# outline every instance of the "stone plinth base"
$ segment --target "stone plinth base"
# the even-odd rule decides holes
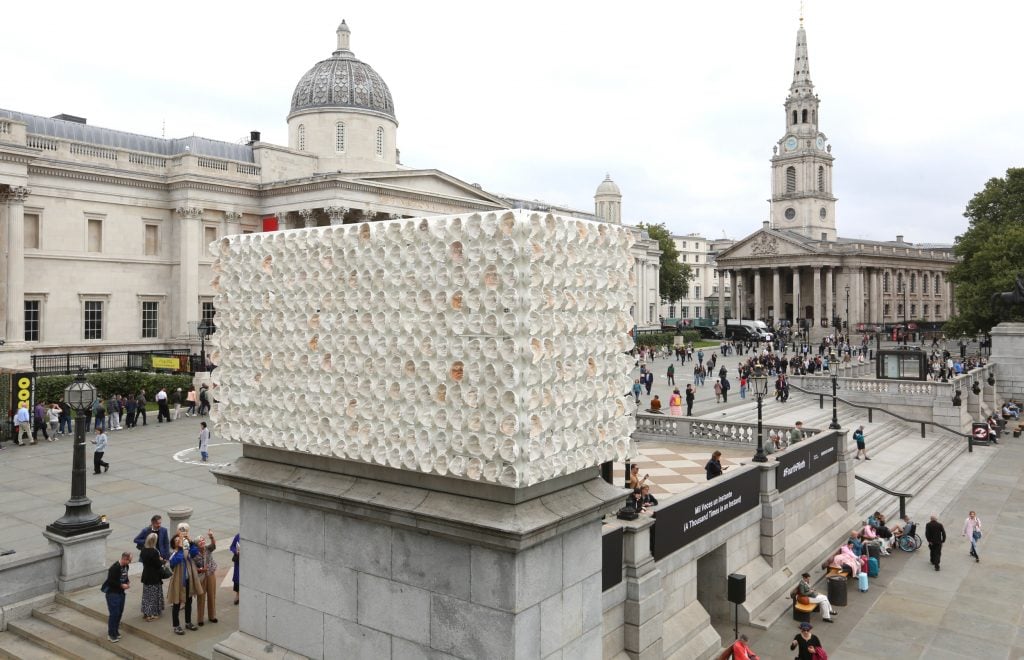
[[[51,543],[61,547],[61,566],[57,581],[57,590],[62,593],[74,591],[87,587],[100,585],[105,579],[108,567],[106,563],[106,540],[112,531],[108,528],[70,537],[63,537],[44,530],[43,534]]]
[[[240,491],[241,569],[239,632],[217,647],[215,658],[275,657],[286,650],[312,658],[332,657],[342,650],[347,657],[535,658],[558,653],[563,657],[600,658],[602,649],[601,516],[621,506],[623,491],[593,477],[526,501],[506,502],[454,493],[460,482],[451,479],[444,490],[340,473],[328,466],[334,459],[319,458],[325,469],[317,469],[283,451],[274,456],[249,451],[236,463],[214,471],[219,481]],[[269,643],[275,649],[269,657],[263,650]]]
[[[997,364],[996,373],[998,391],[1000,398],[1020,400],[1024,399],[1024,323],[1016,322],[1004,322],[997,325],[990,333],[992,338],[991,361]]]

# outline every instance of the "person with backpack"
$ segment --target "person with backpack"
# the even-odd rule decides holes
[[[199,394],[199,401],[200,403],[198,411],[198,416],[205,416],[210,408],[210,404],[208,390],[208,386],[204,384],[201,386]],[[647,388],[649,395],[650,389],[650,384]],[[650,376],[650,381],[653,382],[653,376]]]
[[[724,403],[726,403],[728,399],[728,393],[731,388],[731,384],[727,377],[722,376],[720,380],[721,387],[722,401]]]

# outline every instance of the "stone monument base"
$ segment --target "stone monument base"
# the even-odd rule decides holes
[[[991,332],[992,345],[991,350],[991,361],[997,364],[996,377],[998,381],[998,389],[1000,397],[1004,399],[1011,398],[1019,401],[1024,399],[1024,323],[1018,322],[1004,322],[997,325]]]
[[[495,493],[492,485],[448,479],[442,491],[421,478],[415,485],[399,483],[415,475],[383,467],[352,474],[357,465],[338,459],[302,456],[293,452],[246,445],[242,459],[215,472],[218,480],[240,492],[240,595],[239,632],[215,647],[214,658],[286,658],[288,651],[310,657],[374,657],[535,658],[558,653],[563,657],[598,658],[602,655],[601,517],[624,503],[624,492],[599,479],[597,467],[578,473],[556,490],[546,489],[528,500]]]
[[[69,537],[65,537],[46,531],[42,533],[51,543],[61,547],[61,564],[57,582],[57,590],[62,593],[74,591],[87,587],[101,585],[106,578],[106,574],[109,567],[106,563],[106,539],[112,533],[108,527],[94,531]]]

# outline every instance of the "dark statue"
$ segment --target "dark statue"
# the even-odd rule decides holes
[[[993,313],[1003,319],[1013,307],[1020,305],[1024,305],[1024,275],[1018,274],[1016,277],[1014,290],[1005,292],[995,292],[991,297],[991,302]]]

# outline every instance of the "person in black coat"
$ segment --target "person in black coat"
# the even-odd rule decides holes
[[[141,607],[142,615],[146,621],[152,621],[160,617],[165,607],[162,584],[164,559],[161,555],[158,547],[158,533],[150,532],[147,536],[139,555],[139,559],[143,567],[141,578],[143,589]]]
[[[944,527],[937,519],[936,515],[930,515],[930,522],[925,525],[925,536],[929,546],[930,554],[930,560],[936,571],[940,571],[940,565],[942,546],[946,540],[946,535]]]
[[[107,577],[101,588],[105,594],[108,611],[108,641],[115,642],[120,641],[119,626],[122,618],[126,597],[126,591],[129,587],[128,566],[131,562],[132,556],[130,552],[124,552],[118,561],[109,566]]]

